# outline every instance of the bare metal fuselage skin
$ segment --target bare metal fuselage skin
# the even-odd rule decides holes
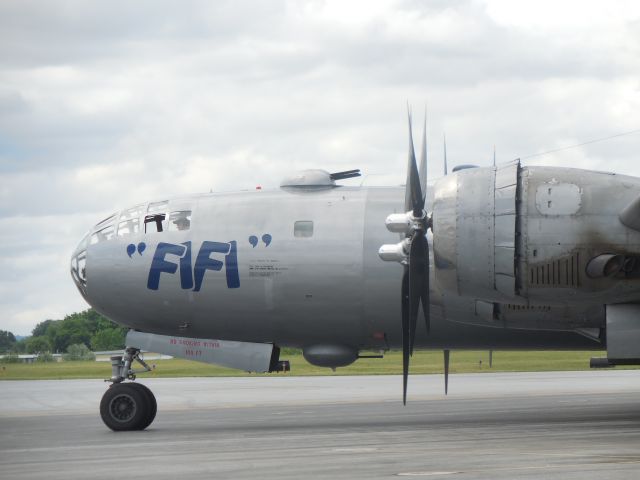
[[[73,256],[77,270],[74,277],[88,303],[115,322],[145,332],[186,337],[220,339],[303,347],[318,344],[341,344],[361,350],[394,348],[401,346],[400,293],[402,266],[379,260],[378,247],[401,240],[385,228],[385,217],[403,211],[404,188],[337,187],[197,195],[170,200],[155,209],[165,215],[162,233],[149,218],[149,204],[138,209],[138,230],[124,228],[124,213],[95,227]],[[433,212],[433,234],[429,233],[431,256],[431,332],[419,323],[416,341],[417,348],[495,348],[604,349],[605,304],[634,302],[640,299],[639,279],[590,278],[584,273],[589,260],[604,253],[640,255],[640,233],[623,225],[617,216],[640,194],[640,179],[582,170],[512,166],[469,169],[441,178],[431,189],[426,209]],[[168,228],[172,212],[190,212],[190,226],[183,230]],[[113,225],[113,232],[90,243],[96,231]]]

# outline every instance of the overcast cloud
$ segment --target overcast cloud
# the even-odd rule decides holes
[[[189,192],[275,187],[292,170],[317,167],[335,171],[361,167],[370,184],[403,183],[406,152],[405,101],[429,105],[430,172],[442,172],[442,135],[446,130],[449,162],[489,165],[495,143],[499,162],[640,128],[640,3],[632,1],[399,1],[120,1],[4,1],[0,3],[0,323],[0,328],[25,335],[40,321],[88,308],[69,279],[69,256],[87,229],[107,214],[137,202]],[[525,164],[562,165],[640,175],[640,133],[526,160]]]

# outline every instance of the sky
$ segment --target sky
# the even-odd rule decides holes
[[[69,278],[69,255],[89,228],[113,211],[141,202],[187,193],[277,187],[283,177],[298,169],[317,168],[333,171],[361,168],[365,185],[403,184],[407,147],[406,104],[410,101],[420,122],[424,105],[428,106],[429,171],[432,179],[442,175],[442,138],[446,132],[448,164],[490,165],[495,144],[497,163],[523,158],[523,164],[577,167],[640,176],[640,132],[532,158],[538,153],[640,129],[640,3],[633,1],[486,0],[292,1],[53,1],[2,0],[0,12],[0,329],[27,336],[37,323],[88,308]]]

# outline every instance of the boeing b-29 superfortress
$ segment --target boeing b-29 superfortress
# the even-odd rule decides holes
[[[415,349],[444,349],[446,372],[450,349],[590,349],[607,351],[606,364],[640,364],[640,212],[640,178],[577,169],[522,166],[519,161],[497,166],[460,168],[436,181],[427,193],[426,130],[423,134],[420,162],[415,157],[409,116],[409,157],[406,187],[346,187],[336,182],[360,174],[357,170],[335,173],[312,169],[285,178],[279,190],[195,195],[154,201],[122,210],[93,226],[71,257],[71,275],[81,294],[97,311],[130,329],[124,354],[113,358],[111,383],[100,403],[101,418],[112,430],[140,430],[150,425],[156,415],[156,401],[149,389],[133,379],[148,368],[139,352],[148,350],[255,372],[270,372],[288,368],[280,358],[280,347],[300,347],[310,364],[333,368],[349,365],[366,352],[403,348],[403,398],[405,402],[410,358]]]

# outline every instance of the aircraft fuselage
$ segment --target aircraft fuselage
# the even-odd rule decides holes
[[[123,211],[97,225],[81,243],[73,257],[74,279],[88,302],[100,312],[120,324],[146,332],[186,337],[222,339],[302,347],[315,344],[346,344],[359,350],[392,348],[401,345],[399,297],[402,269],[398,264],[380,261],[378,247],[401,239],[385,228],[386,215],[403,212],[404,188],[335,187],[315,190],[295,189],[195,195],[146,204]],[[636,278],[588,278],[584,272],[589,260],[603,253],[618,253],[634,256],[640,253],[640,234],[620,224],[618,213],[640,193],[639,179],[579,170],[517,167],[510,171],[491,168],[466,169],[437,181],[426,208],[434,214],[433,234],[428,235],[431,251],[431,332],[419,324],[416,341],[417,348],[549,348],[582,349],[605,347],[596,332],[605,326],[604,305],[613,295],[618,303],[640,298]]]

